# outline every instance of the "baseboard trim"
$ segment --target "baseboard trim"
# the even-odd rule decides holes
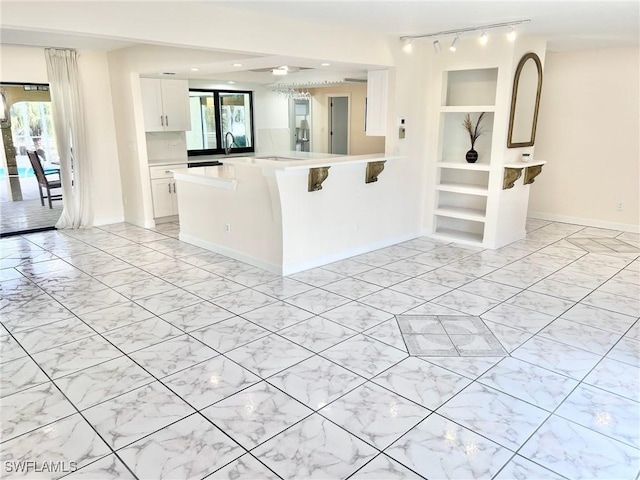
[[[93,226],[97,226],[95,227],[101,226],[119,223],[124,223],[125,221],[125,217],[123,216],[116,216],[118,217],[103,218],[95,219],[93,223]]]
[[[320,256],[312,259],[301,262],[283,265],[283,275],[289,275],[313,268],[349,258],[358,255],[371,252],[383,248],[407,241],[419,237],[421,233],[412,233],[378,241],[338,253]]]
[[[283,275],[281,266],[264,261],[260,259],[208,241],[200,239],[188,234],[183,233],[179,233],[179,240],[208,250],[255,266],[279,275]]]
[[[407,234],[375,242],[345,251],[333,254],[319,256],[302,262],[293,263],[286,265],[279,265],[267,262],[263,260],[205,240],[200,239],[188,234],[180,233],[178,238],[182,241],[229,257],[255,266],[279,275],[285,276],[321,266],[355,256],[390,246],[419,237],[419,233]]]
[[[633,233],[640,233],[640,225],[625,224],[578,217],[573,217],[561,215],[550,214],[542,212],[529,212],[528,217],[542,220],[546,220],[592,227],[601,228]]]

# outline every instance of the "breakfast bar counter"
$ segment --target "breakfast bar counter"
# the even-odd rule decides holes
[[[282,275],[290,274],[388,246],[421,235],[414,205],[406,205],[402,181],[407,162],[401,157],[378,155],[345,156],[299,152],[287,152],[267,156],[225,158],[223,165],[174,170],[177,189],[181,240]]]

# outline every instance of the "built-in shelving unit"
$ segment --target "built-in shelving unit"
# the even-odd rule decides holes
[[[517,66],[522,56],[534,51],[542,60],[547,46],[543,38],[520,36],[513,42],[492,42],[490,46],[480,46],[473,39],[463,40],[455,55],[433,54],[426,86],[429,93],[427,97],[427,124],[426,135],[429,171],[425,182],[429,195],[425,210],[425,233],[436,238],[486,248],[498,248],[523,238],[526,233],[526,220],[530,188],[535,188],[542,162],[537,159],[532,146],[509,148],[507,142],[513,81]],[[476,163],[466,163],[466,153],[471,147],[468,133],[463,126],[464,117],[469,114],[473,122],[485,111],[482,124],[483,132],[473,147],[479,153]],[[509,188],[515,169],[521,169],[521,176]],[[520,162],[524,152],[532,159],[526,163]],[[529,183],[524,181],[527,170]]]
[[[435,191],[436,197],[434,228],[437,237],[473,244],[483,244],[492,156],[493,130],[498,68],[479,69],[444,71],[442,98],[440,110],[440,130]],[[471,147],[468,135],[462,124],[466,114],[470,114],[474,122],[482,111],[486,113],[481,125],[483,133],[476,143],[475,148],[479,155],[477,163],[466,163],[465,154]]]

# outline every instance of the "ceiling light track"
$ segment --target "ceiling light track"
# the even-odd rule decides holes
[[[485,32],[488,30],[511,27],[510,28],[512,32],[515,26],[530,23],[531,19],[520,20],[507,22],[497,23],[465,28],[441,31],[432,33],[415,35],[409,35],[401,36],[400,40],[406,45],[417,39],[434,38],[452,35],[459,36],[462,34],[472,32]]]

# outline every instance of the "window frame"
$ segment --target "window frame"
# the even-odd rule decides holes
[[[221,120],[220,107],[220,94],[248,94],[249,102],[249,113],[251,128],[248,137],[250,137],[251,147],[232,147],[229,154],[238,153],[251,153],[255,152],[254,134],[253,91],[247,90],[228,90],[204,88],[189,88],[189,92],[205,92],[213,94],[214,102],[214,112],[217,148],[211,149],[203,149],[187,150],[188,157],[206,155],[224,155],[225,152]]]

